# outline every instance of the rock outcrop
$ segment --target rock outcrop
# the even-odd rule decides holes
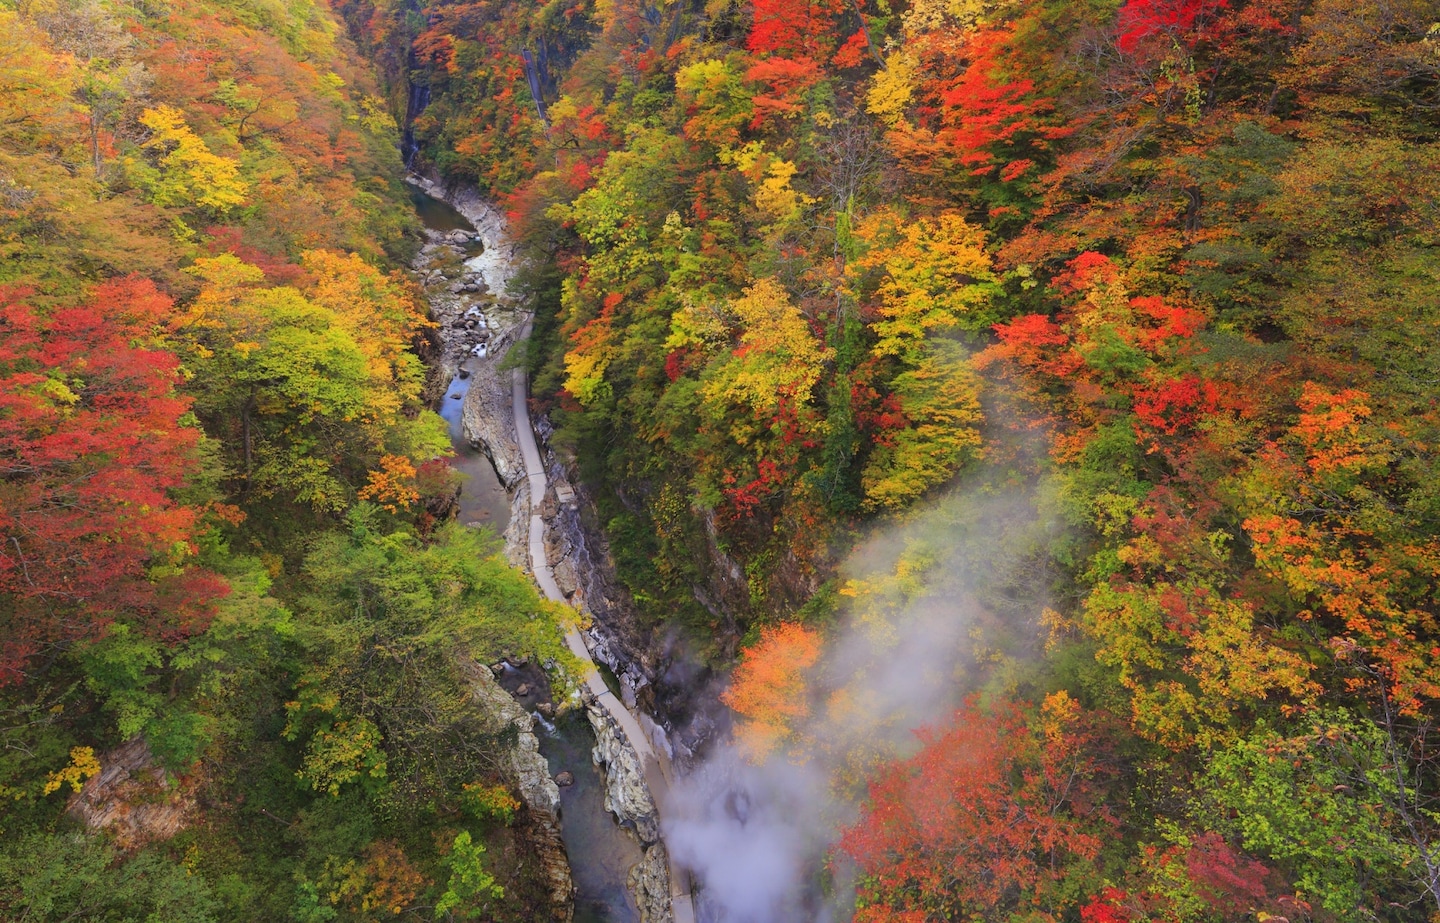
[[[613,814],[622,825],[634,830],[642,845],[648,846],[658,841],[660,832],[656,809],[638,757],[609,713],[593,704],[588,704],[587,715],[597,738],[593,753],[594,762],[601,768],[605,783],[605,808]]]
[[[573,917],[574,888],[559,825],[560,800],[558,787],[550,775],[546,760],[540,753],[533,719],[499,684],[490,668],[472,661],[464,662],[463,667],[470,684],[473,701],[491,723],[491,729],[498,732],[512,727],[516,738],[503,755],[507,775],[517,787],[527,810],[521,831],[541,865],[548,887],[553,921],[568,923]]]
[[[638,839],[643,852],[642,860],[630,870],[627,883],[639,909],[642,923],[671,923],[671,879],[668,856],[660,839],[659,819],[651,793],[635,750],[627,741],[608,712],[591,702],[587,707],[587,715],[596,736],[593,758],[605,782],[605,808]]]
[[[658,842],[646,848],[643,859],[630,870],[627,883],[636,900],[642,923],[669,923],[673,918],[670,890],[669,858],[664,844]]]
[[[508,774],[515,783],[525,803],[533,809],[558,817],[559,807],[559,792],[550,775],[547,763],[539,751],[539,742],[534,730],[534,719],[499,684],[490,668],[470,661],[464,665],[464,672],[471,685],[472,698],[490,723],[493,731],[503,730],[507,725],[516,731],[516,742],[504,753]]]
[[[509,393],[507,372],[501,372],[496,368],[508,353],[511,346],[508,330],[494,353],[483,358],[471,357],[463,367],[473,374],[462,408],[463,435],[471,446],[484,452],[493,464],[501,483],[512,492],[524,477],[524,466],[516,445],[513,420],[509,414],[496,415],[491,408],[504,405]]]
[[[100,757],[101,772],[89,779],[69,801],[68,812],[92,830],[108,832],[119,849],[128,851],[171,838],[187,826],[195,811],[197,779],[177,779],[159,764],[143,738],[137,737]]]

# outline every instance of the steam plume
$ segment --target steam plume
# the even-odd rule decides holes
[[[1013,683],[1039,642],[1038,621],[1054,578],[1047,553],[1053,527],[1038,514],[1033,490],[1003,485],[1001,472],[993,465],[910,522],[885,530],[859,548],[841,570],[852,598],[813,676],[810,716],[796,730],[797,746],[772,753],[758,765],[747,761],[736,744],[725,744],[676,788],[666,814],[666,843],[700,882],[701,918],[709,923],[776,923],[848,919],[851,909],[843,866],[834,865],[826,888],[826,855],[838,831],[856,820],[864,795],[864,779],[883,761],[909,755],[915,748],[914,729],[944,721],[980,683]]]

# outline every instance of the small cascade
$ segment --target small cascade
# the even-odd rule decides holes
[[[403,130],[401,140],[402,159],[407,170],[411,168],[419,147],[414,137],[413,122],[428,106],[431,98],[431,87],[427,84],[412,83],[410,84]]]
[[[544,125],[548,128],[550,124],[543,100],[541,64],[537,62],[535,54],[529,48],[521,48],[521,54],[528,85],[535,104],[538,116]],[[542,55],[544,46],[542,45]]]

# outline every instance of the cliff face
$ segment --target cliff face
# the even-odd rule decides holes
[[[498,683],[488,667],[469,661],[464,664],[474,702],[490,720],[494,729],[514,728],[515,741],[502,756],[509,777],[519,790],[526,809],[520,831],[537,860],[548,891],[551,908],[551,920],[567,923],[573,918],[573,886],[568,861],[559,826],[559,791],[540,752],[533,719]]]
[[[119,849],[128,851],[171,838],[185,828],[196,813],[197,777],[179,779],[160,766],[143,738],[137,737],[100,757],[101,772],[89,779],[69,801],[68,812],[93,831],[106,831]]]
[[[546,478],[551,487],[537,509],[544,524],[544,551],[558,587],[568,602],[592,619],[584,640],[593,657],[609,666],[619,679],[621,699],[639,726],[629,732],[643,735],[660,760],[670,763],[677,755],[669,731],[650,717],[657,703],[655,676],[665,674],[675,652],[654,649],[654,637],[642,633],[631,608],[615,601],[624,599],[613,579],[613,566],[598,542],[592,542],[578,515],[584,501],[546,446],[548,459]],[[597,739],[592,756],[605,781],[605,808],[635,837],[642,849],[642,859],[630,871],[627,881],[644,923],[667,923],[694,918],[683,882],[679,882],[684,908],[671,899],[677,888],[661,834],[654,792],[667,790],[662,768],[652,759],[643,759],[611,713],[587,693],[586,712]],[[549,436],[544,423],[536,428],[541,437]]]
[[[570,480],[565,466],[547,450],[548,476],[562,502],[547,498],[541,510],[545,520],[545,545],[556,581],[570,603],[590,618],[586,642],[595,660],[606,665],[619,680],[619,696],[645,726],[653,744],[684,769],[705,742],[713,737],[721,720],[708,669],[691,657],[674,632],[653,630],[644,624],[619,581],[604,537],[593,514],[593,505],[584,487]],[[542,418],[536,429],[542,437],[548,436],[548,426]]]

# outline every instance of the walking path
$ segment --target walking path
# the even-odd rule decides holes
[[[512,397],[517,436],[528,480],[530,501],[528,548],[535,580],[547,598],[564,604],[567,600],[555,581],[545,550],[543,520],[539,509],[547,489],[547,480],[527,405],[528,385],[524,368],[512,370]],[[578,628],[571,626],[566,635],[567,646],[584,666],[583,684],[599,706],[615,719],[639,758],[657,811],[662,811],[672,777],[668,760],[658,753],[634,716],[611,692],[595,665]],[[675,923],[695,923],[689,876],[668,851],[672,912]],[[527,320],[518,339],[523,341],[530,336],[530,324]]]

